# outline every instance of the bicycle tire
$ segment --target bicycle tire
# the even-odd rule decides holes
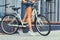
[[[36,28],[40,35],[41,34],[42,36],[47,36],[50,32],[51,31],[51,26],[50,23],[46,17],[40,14],[40,15],[38,15],[37,17],[35,17],[35,26],[36,26]],[[42,22],[44,23],[43,21],[46,21],[47,23],[44,24],[41,24]],[[38,18],[40,18],[41,20],[39,20],[39,22],[37,22]],[[39,25],[40,26],[40,30],[37,25]],[[41,29],[44,28],[44,25],[45,25],[45,29]],[[45,19],[43,20],[43,19]],[[42,20],[42,21],[41,20]],[[41,23],[40,22],[41,22]],[[48,25],[48,26],[47,25]],[[43,26],[43,27],[42,27]],[[47,28],[48,27],[48,28]],[[45,33],[46,32],[46,33]]]
[[[5,17],[12,17],[16,18],[17,21],[17,18],[13,15],[5,15],[2,19],[1,25],[3,32],[10,35],[15,33],[17,31],[18,27],[13,27],[9,26],[9,28],[7,24],[10,22],[3,21]],[[18,25],[18,22],[17,23]],[[4,23],[5,23],[5,24],[4,25]]]

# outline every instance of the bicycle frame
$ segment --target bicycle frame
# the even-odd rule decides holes
[[[18,21],[21,21],[21,13],[20,14],[18,13],[18,9],[21,9],[18,7],[17,9],[16,7],[12,8],[13,10],[16,11],[16,13],[12,15],[12,14],[11,15],[5,15],[2,20],[1,26],[4,32],[8,34],[12,34],[15,33],[17,31],[18,27],[27,27],[28,25],[25,25],[21,22],[21,24],[18,24]],[[40,12],[39,13],[37,8],[35,8],[36,6],[34,7],[35,3],[32,8],[33,11],[32,11],[32,18],[34,22],[34,25],[31,26],[35,26],[38,32],[42,35],[44,36],[47,36],[50,33],[51,27],[50,27],[50,24],[47,18],[43,15],[40,14]],[[5,29],[8,28],[11,30],[11,28],[10,27],[12,27],[13,30],[11,31],[10,32]],[[7,20],[5,20],[7,18]],[[5,26],[5,24],[7,25]],[[10,26],[8,27],[8,26]],[[48,27],[46,28],[46,27]],[[16,14],[16,15],[15,15]],[[7,22],[6,21],[7,21]],[[5,23],[6,22],[6,23]],[[42,29],[42,30],[41,29]],[[46,29],[46,30],[45,30]],[[46,31],[46,32],[45,32]]]
[[[32,19],[34,22],[35,18],[36,17],[38,16],[38,9],[34,7],[36,7],[36,3],[39,3],[37,2],[36,1],[32,8],[33,12],[32,10]],[[16,12],[15,14],[17,15],[13,15],[20,21],[22,20],[21,17],[21,13]],[[29,26],[27,25],[24,26],[24,25],[21,21],[22,25],[14,25],[10,24],[12,25],[9,24],[9,26],[18,26],[16,27],[20,26],[19,27],[25,26],[23,27]],[[34,26],[33,24],[32,26]]]

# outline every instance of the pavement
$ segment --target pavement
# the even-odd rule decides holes
[[[22,34],[23,35],[17,34],[17,33],[12,35],[8,35],[3,33],[1,33],[2,30],[0,26],[0,40],[60,40],[60,24],[57,25],[51,25],[51,31],[49,35],[47,36],[42,36],[37,32],[34,33],[37,35],[33,36],[29,35],[31,34],[26,33]],[[34,29],[36,30],[35,27]],[[25,31],[26,31],[26,30],[25,29]]]
[[[60,30],[52,30],[48,36],[41,36],[38,32],[34,32],[37,34],[34,36],[32,36],[27,33],[23,34],[24,35],[17,34],[9,35],[0,33],[0,40],[60,40]]]

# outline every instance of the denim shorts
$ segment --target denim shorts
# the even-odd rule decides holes
[[[31,3],[25,3],[27,4],[22,3],[23,7],[24,5],[26,9],[27,8],[31,6],[32,8],[33,4]]]

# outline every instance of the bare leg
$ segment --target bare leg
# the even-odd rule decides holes
[[[27,18],[28,13],[27,15],[27,10],[26,8],[24,17],[22,21],[25,22],[26,22]]]
[[[22,21],[25,22],[26,22],[27,17],[28,13],[27,15],[27,10],[26,8],[24,17]],[[20,32],[21,31],[24,29],[20,28]]]
[[[33,31],[32,28],[31,17],[32,13],[32,9],[33,8],[29,7],[27,9],[28,16],[27,21],[28,19],[28,26],[30,31],[32,32]]]

